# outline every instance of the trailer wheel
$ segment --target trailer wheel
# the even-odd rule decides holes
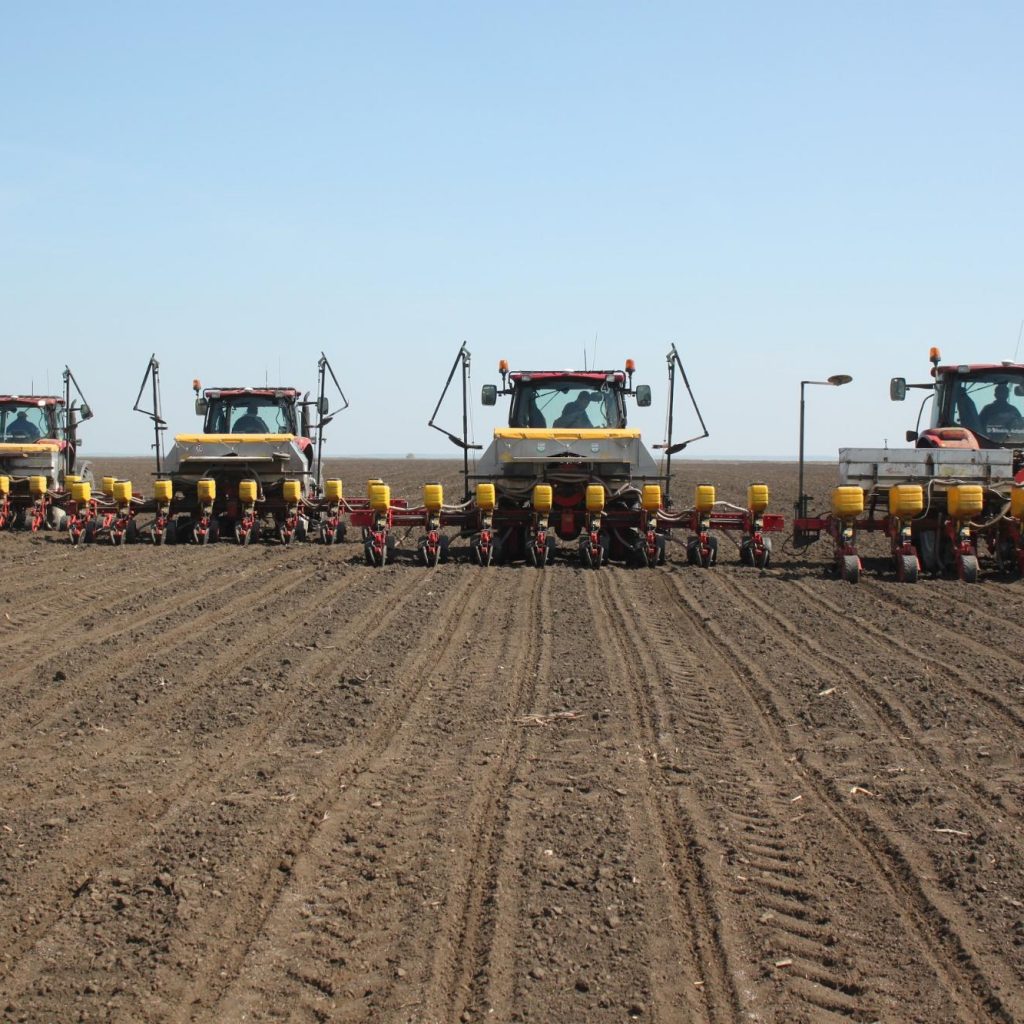
[[[858,582],[860,574],[860,561],[858,555],[845,555],[842,560],[841,569],[841,578],[846,581],[853,584]]]
[[[919,564],[916,555],[904,555],[899,556],[897,568],[897,574],[900,581],[904,583],[916,583],[918,578]]]
[[[973,583],[977,582],[978,574],[978,561],[976,556],[972,555],[965,555],[961,557],[959,564],[959,576],[962,581],[968,583]]]

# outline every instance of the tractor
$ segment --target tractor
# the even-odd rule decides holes
[[[262,538],[287,543],[304,539],[314,529],[318,540],[330,544],[343,540],[345,529],[340,481],[322,481],[324,429],[331,420],[326,393],[328,374],[342,396],[343,409],[349,406],[325,355],[320,354],[318,397],[313,401],[293,387],[202,387],[199,380],[193,381],[196,414],[203,418],[202,432],[177,435],[169,454],[163,455],[163,434],[167,427],[162,415],[158,361],[151,357],[133,409],[149,417],[154,424],[156,469],[151,500],[133,491],[130,482],[105,479],[102,494],[83,493],[84,500],[74,504],[73,542],[81,535],[88,542],[108,537],[114,545],[148,538],[156,544],[187,543],[209,544],[225,536],[245,546]],[[151,388],[151,410],[141,406],[148,383]],[[153,516],[142,528],[140,516]]]
[[[856,583],[861,565],[856,540],[858,531],[881,531],[889,538],[891,558],[899,581],[916,582],[920,571],[951,574],[968,583],[978,580],[980,555],[990,556],[1000,571],[1024,573],[1022,525],[1024,518],[1024,459],[1024,365],[1015,363],[942,365],[939,348],[930,349],[931,382],[910,385],[902,376],[890,380],[890,398],[902,402],[912,388],[925,391],[915,430],[908,430],[905,438],[916,446],[911,449],[840,449],[840,484],[833,493],[831,514],[813,519],[798,505],[794,536],[797,546],[813,541],[824,531],[834,539],[835,563],[841,577]],[[920,428],[927,404],[931,404],[928,426]]]
[[[363,527],[366,562],[379,566],[394,558],[392,527],[422,525],[425,530],[417,549],[423,563],[434,566],[449,556],[449,539],[441,529],[453,526],[468,543],[469,560],[480,566],[519,561],[540,569],[552,563],[560,553],[568,553],[583,567],[597,569],[611,560],[651,567],[665,563],[667,540],[671,529],[688,529],[687,561],[707,567],[716,563],[718,547],[712,529],[741,531],[740,558],[749,565],[768,566],[771,547],[765,533],[783,528],[781,517],[766,515],[767,487],[759,484],[748,508],[724,507],[708,484],[696,488],[694,508],[673,513],[670,495],[672,454],[708,435],[674,345],[667,356],[671,410],[677,371],[685,384],[704,432],[686,441],[673,443],[671,414],[668,441],[662,445],[666,463],[662,471],[626,418],[629,399],[642,408],[651,405],[651,387],[633,382],[635,363],[627,359],[623,370],[511,370],[504,359],[498,364],[501,383],[482,386],[481,404],[494,407],[500,395],[509,399],[508,425],[494,429],[493,441],[471,469],[468,452],[481,448],[468,438],[468,396],[470,352],[462,345],[428,426],[440,431],[463,450],[464,497],[460,505],[446,506],[440,484],[427,484],[421,507],[390,502],[390,492],[381,481],[371,482],[367,508],[353,513],[352,522]],[[463,429],[461,437],[438,426],[435,420],[458,370],[462,378]]]
[[[79,423],[92,418],[92,413],[70,368],[64,367],[62,395],[0,395],[0,530],[19,526],[35,531],[45,527],[62,528],[67,520],[66,508],[73,485],[80,480],[91,481],[92,475],[88,463],[79,463]]]

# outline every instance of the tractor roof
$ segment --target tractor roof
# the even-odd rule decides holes
[[[957,365],[941,365],[937,367],[938,373],[943,374],[955,374],[959,372],[962,366],[966,366],[968,373],[983,372],[993,372],[1024,373],[1024,364],[1006,362],[1000,363],[961,364]]]
[[[206,398],[245,396],[252,396],[276,398],[296,398],[301,394],[297,389],[289,387],[268,388],[236,387],[223,387],[221,388],[206,388],[203,393]]]
[[[64,397],[56,396],[18,395],[0,395],[0,403],[7,404],[15,404],[33,406],[49,406],[64,405]]]
[[[625,374],[621,371],[580,371],[568,369],[569,370],[515,371],[509,374],[510,379],[516,383],[523,381],[530,382],[564,380],[583,380],[598,384],[610,381],[621,383],[625,382]]]

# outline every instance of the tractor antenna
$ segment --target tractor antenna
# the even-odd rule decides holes
[[[597,354],[598,348],[597,344],[598,338],[598,331],[595,331],[593,354],[593,365],[594,369],[597,369]]]
[[[1020,325],[1017,342],[1014,355],[1014,362],[1018,361],[1017,360],[1021,342],[1022,335],[1024,335],[1024,319],[1022,319]]]

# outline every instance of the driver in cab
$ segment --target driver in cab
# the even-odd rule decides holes
[[[981,410],[980,417],[983,431],[987,434],[994,432],[1001,433],[1019,430],[1024,424],[1024,418],[1016,407],[1008,401],[1009,391],[1009,385],[1005,382],[1001,382],[995,385],[994,394],[995,400]]]
[[[556,428],[583,429],[591,429],[593,425],[586,411],[591,399],[589,393],[581,392],[575,399],[567,403],[563,409],[562,413],[555,421],[553,425]]]

